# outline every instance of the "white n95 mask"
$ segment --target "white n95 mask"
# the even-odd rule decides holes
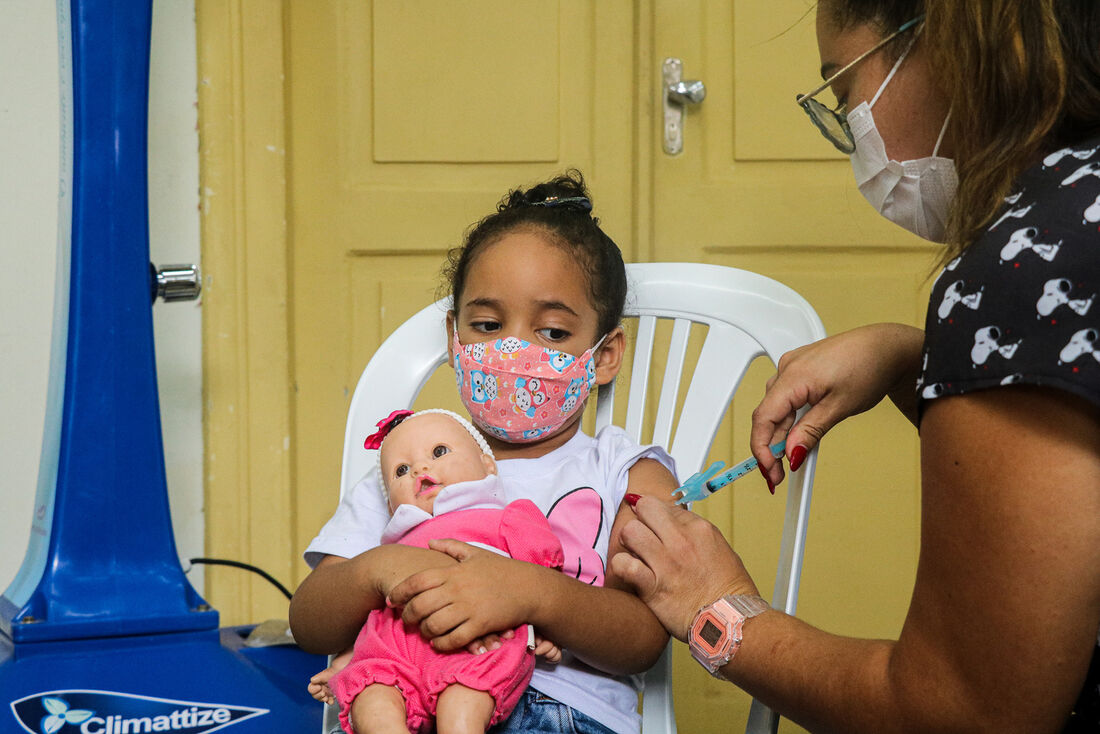
[[[948,212],[957,190],[957,175],[953,160],[937,156],[950,116],[949,111],[930,157],[899,162],[889,159],[884,142],[874,122],[872,108],[913,46],[911,42],[894,66],[870,102],[862,102],[848,114],[848,122],[855,144],[855,149],[850,156],[852,167],[860,192],[884,217],[925,239],[936,242],[945,242]]]

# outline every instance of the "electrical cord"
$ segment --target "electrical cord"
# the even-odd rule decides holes
[[[288,600],[292,598],[292,593],[274,577],[265,571],[253,565],[237,561],[211,558],[198,557],[189,559],[190,564],[201,564],[227,566],[251,571],[261,576],[275,586],[285,595]]]

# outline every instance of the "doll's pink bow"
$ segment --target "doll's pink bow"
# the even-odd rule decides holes
[[[364,449],[379,449],[389,432],[404,419],[414,413],[410,410],[395,410],[386,418],[380,421],[376,425],[379,430],[365,438],[364,445]]]

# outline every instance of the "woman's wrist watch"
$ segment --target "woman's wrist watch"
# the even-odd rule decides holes
[[[688,636],[688,643],[693,655],[708,672],[717,677],[721,677],[718,672],[737,653],[743,637],[742,630],[746,620],[772,608],[762,597],[751,595],[728,595],[700,609],[691,625]]]

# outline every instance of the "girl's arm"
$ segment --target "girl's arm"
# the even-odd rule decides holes
[[[1041,732],[1059,730],[1081,688],[1100,624],[1100,413],[1066,392],[1027,387],[1010,387],[932,401],[922,421],[922,533],[920,558],[911,605],[899,641],[854,640],[824,633],[780,612],[770,611],[746,621],[742,648],[722,672],[728,679],[812,731],[876,732],[937,731]],[[634,582],[672,632],[682,639],[698,607],[729,593],[750,593],[756,590],[736,555],[699,517],[685,521],[651,502],[638,503],[638,518],[623,532],[627,546],[639,557],[619,556],[612,563]],[[709,578],[691,570],[704,558],[713,572]],[[860,599],[851,599],[852,614],[859,614]]]
[[[461,648],[473,639],[526,622],[533,624],[540,634],[595,667],[611,673],[624,674],[642,672],[655,664],[669,637],[660,622],[616,574],[608,570],[603,587],[591,586],[552,569],[506,558],[453,540],[431,541],[432,548],[445,551],[460,561],[458,567],[425,572],[405,580],[391,591],[390,598],[395,605],[405,605],[404,620],[420,625],[425,636],[432,638],[434,648],[445,651]],[[655,460],[642,459],[629,472],[629,491],[670,502],[671,492],[679,485],[670,473]],[[625,503],[620,508],[611,533],[609,557],[621,549],[621,527],[634,515]]]
[[[452,565],[456,562],[445,554],[430,550],[400,545],[382,545],[349,559],[330,555],[323,558],[297,589],[290,603],[289,620],[296,641],[306,651],[319,654],[333,654],[351,646],[370,611],[384,606],[386,596],[399,581],[419,571]]]

